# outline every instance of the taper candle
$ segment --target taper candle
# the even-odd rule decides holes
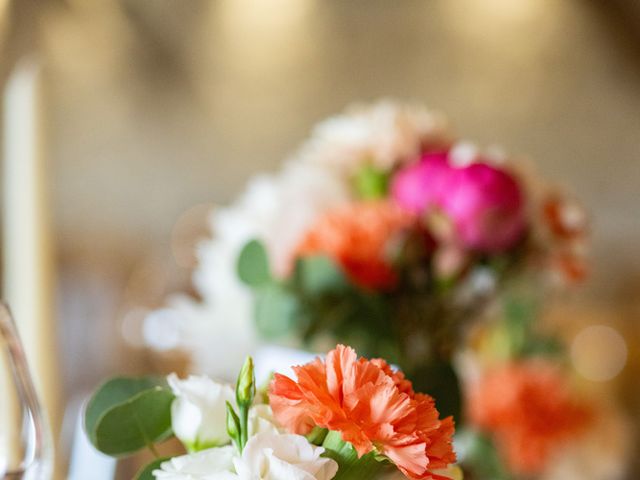
[[[46,167],[43,156],[44,125],[43,120],[42,71],[38,61],[26,59],[16,65],[8,80],[4,93],[3,212],[3,297],[12,308],[37,390],[40,394],[49,417],[54,436],[58,433],[60,407],[59,402],[59,382],[56,341],[54,294],[53,254],[49,212],[49,199],[46,193]]]

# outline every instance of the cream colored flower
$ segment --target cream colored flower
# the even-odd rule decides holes
[[[172,405],[172,427],[177,438],[191,451],[197,451],[225,444],[230,441],[226,429],[226,402],[234,402],[234,391],[229,385],[219,384],[205,376],[190,376],[184,380],[179,379],[174,373],[168,377],[168,382],[176,397]]]
[[[234,459],[234,463],[237,474],[241,480],[331,480],[336,474],[338,470],[337,462],[321,456],[325,449],[311,444],[303,436],[287,434],[261,433],[250,438],[241,456]]]
[[[159,480],[237,480],[238,478],[234,472],[233,459],[236,453],[235,447],[228,446],[227,447],[215,448],[196,453],[172,458],[169,461],[162,463],[160,469],[153,471],[154,477]]]
[[[354,105],[344,113],[321,122],[314,128],[311,138],[301,149],[299,159],[304,162],[320,164],[336,171],[344,177],[357,172],[364,164],[370,164],[384,171],[389,171],[398,165],[414,159],[426,147],[432,149],[442,148],[452,141],[445,119],[440,115],[416,105],[397,103],[386,99],[369,105]]]

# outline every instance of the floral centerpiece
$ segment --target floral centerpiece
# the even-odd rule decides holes
[[[574,199],[535,173],[526,163],[495,148],[482,150],[457,139],[442,116],[418,106],[382,102],[355,108],[319,124],[300,149],[277,173],[253,177],[244,193],[228,207],[216,210],[211,217],[212,238],[201,245],[194,280],[200,298],[174,297],[167,307],[171,315],[150,315],[148,330],[175,337],[193,357],[195,369],[221,375],[260,341],[275,341],[319,351],[336,339],[353,345],[367,356],[381,356],[401,367],[413,385],[378,361],[370,362],[394,377],[396,387],[415,400],[414,388],[433,394],[444,417],[453,414],[458,424],[459,460],[467,478],[484,480],[545,479],[612,480],[622,478],[629,442],[619,411],[594,398],[574,379],[561,337],[538,327],[541,294],[582,280],[587,274],[585,247],[588,226],[585,212]],[[372,448],[410,478],[446,475],[439,470],[453,458],[428,454],[430,474],[410,469],[382,439],[372,440],[373,432],[347,426],[354,413],[316,405],[329,397],[316,386],[344,378],[326,367],[337,358],[333,352],[325,364],[298,371],[297,382],[279,377],[271,385],[270,406],[277,421],[288,433],[314,437],[315,427],[339,431],[356,457],[368,459]],[[333,459],[333,434],[311,441]],[[475,322],[490,304],[498,315],[489,322]],[[596,448],[598,437],[614,438],[605,450]],[[162,333],[162,318],[171,320],[167,333]],[[445,418],[438,428],[449,431],[452,427]],[[277,412],[281,405],[288,407],[286,416]],[[442,444],[432,436],[430,445]]]
[[[385,474],[397,475],[412,479],[443,480],[462,477],[453,465],[456,459],[451,445],[454,428],[452,417],[441,419],[433,399],[427,395],[414,392],[412,385],[401,372],[393,369],[384,360],[359,358],[353,349],[339,345],[325,357],[295,368],[296,379],[276,374],[265,392],[257,390],[251,357],[247,359],[239,375],[234,392],[230,385],[217,383],[206,377],[192,376],[183,380],[174,375],[169,376],[166,383],[151,379],[117,378],[106,383],[96,392],[87,406],[85,422],[87,433],[93,444],[102,452],[116,456],[128,455],[146,447],[157,455],[155,444],[174,436],[179,439],[187,453],[170,458],[158,458],[139,473],[137,479],[188,480],[297,480],[370,479]]]
[[[221,368],[221,359],[231,362],[259,339],[297,344],[318,350],[337,340],[353,345],[367,355],[382,355],[403,368],[410,379],[442,399],[448,414],[461,411],[460,391],[452,361],[453,352],[461,345],[467,327],[504,286],[526,275],[530,281],[547,284],[546,280],[578,281],[586,274],[583,252],[586,224],[584,212],[573,200],[510,157],[494,149],[483,151],[457,139],[442,116],[418,106],[382,102],[368,106],[359,106],[317,125],[311,137],[278,173],[254,178],[243,195],[230,207],[217,210],[212,217],[213,238],[200,247],[200,264],[193,278],[203,301],[176,298],[168,305],[181,320],[178,328],[181,345],[192,354],[198,370]],[[211,348],[211,341],[218,341],[218,348]]]

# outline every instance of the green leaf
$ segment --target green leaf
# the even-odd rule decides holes
[[[325,449],[324,456],[332,459],[338,463],[339,469],[333,480],[366,480],[378,478],[381,471],[388,465],[385,457],[377,456],[375,452],[371,452],[359,458],[355,449],[350,443],[343,441],[339,432],[333,431],[329,431],[322,444]]]
[[[110,409],[128,400],[141,392],[164,384],[164,380],[153,377],[130,378],[126,377],[115,377],[102,384],[96,391],[88,403],[85,412],[85,429],[91,441],[95,444],[95,429],[99,419]]]
[[[533,356],[557,356],[564,353],[564,346],[560,340],[550,337],[543,337],[537,336],[527,340],[521,351],[521,355],[526,357]]]
[[[306,435],[307,440],[311,443],[315,445],[322,445],[329,431],[325,428],[319,427],[320,426],[315,426],[310,433]]]
[[[275,283],[270,283],[263,286],[256,292],[255,313],[255,318],[258,329],[266,338],[274,338],[290,332],[295,327],[296,321],[296,316],[299,310],[298,302],[295,296],[283,285]]]
[[[366,165],[358,171],[354,179],[355,188],[359,196],[364,199],[369,199],[369,200],[382,198],[386,196],[389,188],[389,174],[370,165]]]
[[[306,295],[317,295],[329,292],[334,292],[343,290],[348,286],[348,282],[343,273],[332,259],[323,255],[316,255],[298,259],[296,266],[296,278],[297,282]]]
[[[231,403],[228,400],[226,403],[226,426],[227,432],[229,436],[232,440],[238,449],[240,449],[241,443],[241,431],[240,420]]]
[[[152,472],[159,469],[161,464],[166,461],[170,460],[170,457],[166,457],[164,458],[159,458],[155,460],[142,469],[135,475],[134,480],[156,480]]]
[[[171,405],[175,397],[169,390],[159,387],[141,392],[122,403],[106,411],[97,421],[94,434],[95,438],[94,444],[98,450],[108,455],[117,456],[130,454],[168,438],[171,434]]]
[[[237,267],[237,271],[240,279],[248,285],[254,287],[262,285],[270,281],[271,277],[267,252],[263,244],[257,240],[252,240],[244,246],[238,258]]]
[[[464,448],[465,456],[461,459],[464,466],[469,468],[481,478],[485,478],[495,480],[514,480],[507,471],[501,458],[493,442],[490,438],[473,431],[466,431],[456,437],[457,440],[464,443]]]
[[[529,329],[536,321],[538,310],[538,306],[535,299],[529,298],[523,295],[517,295],[513,294],[506,299],[504,305],[504,314],[507,321],[510,324],[515,328],[524,329]]]

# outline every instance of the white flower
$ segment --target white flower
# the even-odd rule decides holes
[[[230,386],[217,383],[207,377],[201,376],[189,376],[186,380],[181,380],[173,373],[168,378],[168,382],[176,397],[171,408],[173,430],[177,438],[190,450],[198,450],[227,443],[230,441],[226,429],[226,401],[234,403],[234,392]]]
[[[161,464],[160,469],[153,472],[154,477],[159,480],[330,480],[337,474],[338,466],[335,461],[321,456],[325,449],[311,444],[303,436],[268,432],[258,434],[250,438],[242,454],[238,455],[237,450],[232,446],[214,448],[195,453],[174,458]]]
[[[250,438],[246,445],[241,457],[234,459],[235,468],[240,480],[330,480],[335,476],[338,470],[337,462],[321,456],[325,449],[311,444],[301,435],[262,433]]]
[[[270,406],[265,404],[257,404],[252,406],[249,412],[248,424],[249,430],[249,436],[253,436],[263,432],[276,434],[280,432],[274,421],[272,411]]]
[[[311,139],[301,148],[300,156],[302,161],[321,164],[336,170],[343,175],[349,175],[355,172],[365,163],[370,163],[384,171],[389,171],[394,167],[415,158],[424,147],[441,148],[449,143],[451,139],[445,120],[439,115],[415,105],[397,103],[386,100],[369,105],[355,105],[348,109],[346,113],[325,120],[314,128]]]
[[[233,459],[236,453],[235,447],[228,446],[227,447],[215,448],[198,452],[193,454],[175,457],[166,462],[162,463],[160,469],[153,471],[154,477],[159,480],[237,480],[237,476],[234,472]]]

